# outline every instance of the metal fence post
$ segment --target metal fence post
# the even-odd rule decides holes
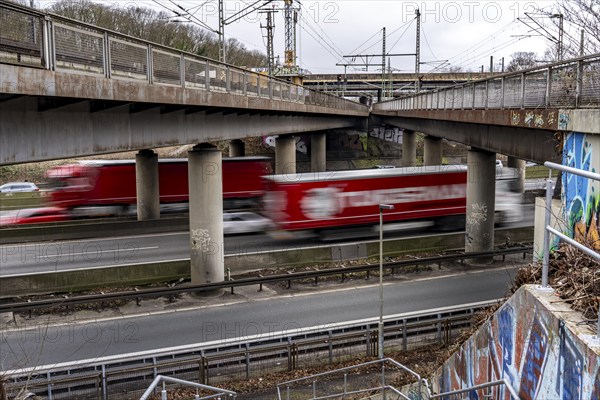
[[[230,93],[231,91],[231,70],[229,66],[226,66],[225,71],[225,84],[226,92]]]
[[[185,88],[186,86],[186,77],[185,62],[185,58],[183,53],[181,53],[180,56],[180,81],[182,88]]]
[[[52,390],[51,373],[47,371],[46,378],[48,382],[47,386],[48,396],[48,400],[52,400]]]
[[[154,71],[153,64],[153,54],[152,45],[148,44],[147,47],[147,79],[149,84],[153,84],[153,75]]]
[[[246,378],[249,379],[250,375],[250,360],[249,349],[249,345],[247,342],[245,345],[246,349],[245,353],[246,371]]]
[[[580,59],[577,63],[576,84],[575,105],[576,108],[579,107],[581,100],[582,89],[583,69],[583,64],[581,60]]]
[[[502,109],[503,110],[505,106],[505,79],[503,76],[501,79],[501,98],[500,109]]]
[[[105,71],[105,77],[109,79],[112,77],[112,65],[110,47],[110,38],[107,32],[105,32],[104,35],[104,47],[103,54]]]
[[[402,337],[403,351],[407,351],[407,322],[405,318],[403,321],[402,333]]]
[[[521,76],[521,101],[520,108],[522,109],[524,108],[525,100],[525,83],[526,79],[525,77],[525,73],[522,73]]]
[[[542,290],[548,290],[548,270],[550,246],[550,234],[547,227],[550,226],[552,205],[552,193],[553,195],[552,180],[547,178],[546,185],[546,208],[545,212],[544,233],[544,240],[542,272]]]
[[[102,398],[103,400],[107,400],[108,399],[107,380],[106,372],[106,368],[105,364],[102,364],[101,372],[102,376]]]
[[[205,89],[208,91],[210,91],[210,64],[207,60],[205,63]]]
[[[545,96],[546,96],[545,102],[545,106],[548,107],[550,106],[551,87],[552,81],[552,68],[548,66],[547,73],[547,77],[546,92]]]
[[[332,332],[330,329],[328,332],[328,347],[329,363],[332,363],[333,359],[333,345],[332,340],[333,342],[332,336]]]

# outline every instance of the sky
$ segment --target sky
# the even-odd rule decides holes
[[[354,0],[320,1],[294,0],[294,7],[300,9],[297,30],[297,58],[299,66],[312,73],[344,73],[344,67],[335,64],[348,64],[346,71],[351,74],[365,70],[365,66],[351,65],[365,63],[365,57],[343,57],[353,55],[379,55],[370,59],[369,72],[381,71],[382,55],[382,29],[386,27],[386,63],[396,72],[415,72],[416,30],[415,10],[419,8],[421,15],[421,72],[436,71],[448,66],[459,67],[464,71],[489,71],[490,57],[494,57],[494,70],[500,70],[502,57],[507,66],[513,53],[523,51],[534,52],[541,58],[552,42],[531,28],[536,25],[524,14],[535,15],[536,21],[552,32],[552,19],[539,13],[540,9],[551,13],[554,1],[499,0],[495,1],[446,1]],[[92,0],[107,5],[120,7],[138,5],[168,12],[185,9],[197,19],[217,31],[218,25],[217,0],[142,0],[136,1]],[[251,49],[256,49],[266,53],[265,34],[266,16],[255,12],[227,25],[225,29],[226,38],[235,38]],[[275,54],[283,58],[285,37],[283,1],[275,1],[275,21],[274,40]],[[255,0],[225,0],[225,17],[230,17],[255,2]],[[54,1],[36,0],[37,6],[43,8]],[[401,56],[391,56],[394,54],[410,54]],[[520,22],[519,18],[529,23]]]

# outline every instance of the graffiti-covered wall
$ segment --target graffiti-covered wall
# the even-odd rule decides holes
[[[566,234],[581,242],[585,242],[596,250],[600,252],[600,182],[572,174],[563,174],[563,198],[567,230]],[[573,132],[566,135],[564,143],[563,156],[563,165],[597,173],[600,172],[600,135],[585,134]]]
[[[483,325],[436,373],[431,382],[434,393],[441,393],[465,388],[505,378],[522,400],[538,399],[543,400],[561,399],[577,400],[600,399],[600,356],[587,343],[595,343],[591,331],[584,325],[580,324],[580,313],[563,312],[570,309],[552,294],[538,291],[534,286],[523,286],[495,314],[492,319]],[[468,399],[511,399],[508,391],[502,387],[471,392]]]

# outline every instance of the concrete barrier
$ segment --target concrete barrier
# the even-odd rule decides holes
[[[116,236],[183,231],[189,230],[189,218],[181,217],[162,218],[157,220],[139,221],[133,219],[119,220],[107,220],[103,219],[97,220],[77,220],[60,223],[28,225],[1,229],[0,244],[28,243],[55,240],[65,240],[112,237]]]
[[[107,268],[93,268],[61,272],[53,272],[0,278],[0,298],[7,298],[39,294],[76,292],[104,287],[128,287],[190,278],[190,259],[122,265]],[[319,264],[327,264],[349,260],[356,260],[379,257],[379,241],[360,243],[325,245],[320,245],[308,248],[294,248],[283,250],[264,249],[256,252],[247,252],[225,256],[225,267],[235,274],[258,269],[273,268],[288,268]],[[389,257],[409,254],[438,252],[464,249],[464,233],[454,233],[434,236],[392,240],[384,242],[384,256]],[[533,227],[500,230],[496,231],[495,238],[497,244],[516,243],[523,241],[533,241]]]
[[[29,208],[43,206],[45,205],[45,198],[40,194],[43,192],[18,192],[16,193],[0,193],[0,211],[6,211],[25,208]]]

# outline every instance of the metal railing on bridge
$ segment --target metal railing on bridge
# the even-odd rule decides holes
[[[378,103],[373,106],[374,111],[423,110],[505,109],[552,108],[600,108],[600,54],[592,55],[507,74],[498,75],[494,77],[455,85],[442,89],[414,94]]]
[[[234,95],[321,106],[336,109],[366,111],[366,106],[349,100],[311,90],[289,82],[175,49],[67,18],[0,0],[0,63],[40,68],[77,74],[95,75],[134,82],[175,86],[212,92],[224,92]]]

